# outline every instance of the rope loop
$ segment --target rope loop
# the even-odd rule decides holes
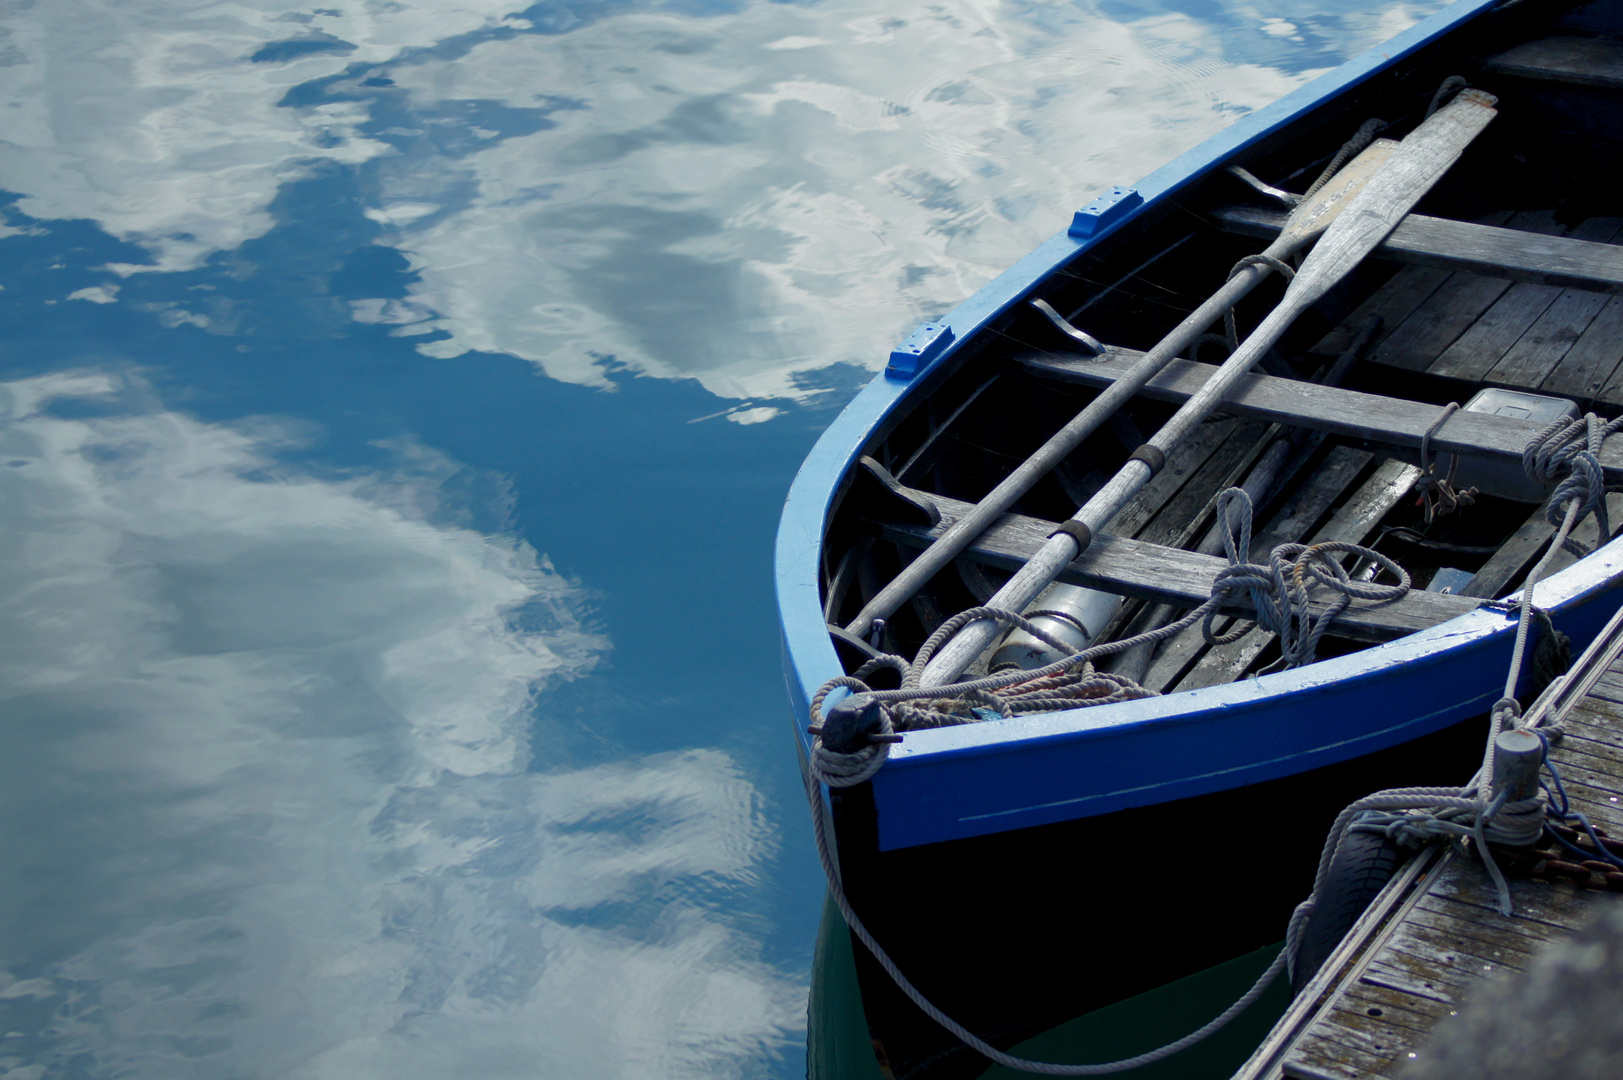
[[[1294,268],[1282,260],[1266,254],[1253,254],[1242,258],[1233,265],[1225,281],[1231,280],[1249,266],[1260,266],[1281,273],[1288,284],[1294,277],[1296,272]],[[1231,354],[1239,345],[1235,309],[1232,305],[1225,313],[1226,343]]]
[[[1320,190],[1352,157],[1366,148],[1374,139],[1377,134],[1387,126],[1385,121],[1374,118],[1365,121],[1356,132],[1339,150],[1304,194],[1303,199],[1309,198]]]
[[[1452,455],[1447,476],[1438,476],[1435,461],[1431,458],[1430,442],[1450,417],[1461,408],[1459,402],[1451,402],[1421,437],[1420,460],[1424,475],[1415,483],[1423,501],[1425,522],[1429,525],[1436,519],[1474,504],[1478,489],[1471,487],[1462,492],[1455,489],[1454,484],[1458,466],[1458,455]]]
[[[1605,498],[1608,488],[1598,456],[1606,439],[1623,427],[1623,416],[1604,424],[1593,412],[1578,418],[1561,418],[1552,423],[1529,442],[1523,453],[1523,467],[1528,476],[1539,482],[1557,484],[1547,504],[1547,516],[1550,523],[1560,526],[1570,506],[1576,504],[1578,521],[1592,513],[1596,516],[1600,541],[1604,542],[1612,536]],[[1579,557],[1589,554],[1589,548],[1569,536],[1563,539],[1562,548]]]
[[[1224,607],[1246,599],[1256,613],[1255,625],[1278,636],[1282,655],[1269,671],[1302,666],[1314,662],[1317,646],[1335,618],[1356,598],[1381,605],[1403,597],[1411,588],[1410,576],[1397,562],[1373,549],[1343,541],[1330,541],[1317,544],[1282,544],[1273,549],[1265,563],[1250,562],[1253,506],[1245,490],[1231,487],[1220,494],[1216,508],[1229,565],[1215,576],[1212,595]],[[1370,560],[1397,578],[1397,584],[1354,581],[1337,556],[1349,554]],[[1235,640],[1249,628],[1241,625],[1220,636],[1213,628],[1216,607],[1205,615],[1201,630],[1209,643],[1218,644]],[[1332,591],[1334,598],[1315,619],[1312,611],[1311,592],[1316,585]]]

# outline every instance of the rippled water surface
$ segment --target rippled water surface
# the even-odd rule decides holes
[[[1067,221],[1070,211],[1429,12],[1436,3],[1180,0],[1023,3],[428,0],[117,0],[10,0],[0,23],[0,189],[0,579],[0,1079],[801,1076],[807,980],[821,895],[787,729],[769,576],[770,539],[783,492],[812,439],[911,325],[944,311]]]

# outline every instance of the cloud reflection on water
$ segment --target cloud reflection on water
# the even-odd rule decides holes
[[[0,681],[7,745],[0,776],[0,1033],[0,1077],[25,1080],[51,1075],[162,1077],[726,1076],[748,1074],[792,1041],[803,1022],[804,987],[764,962],[744,902],[776,842],[753,787],[723,751],[698,749],[581,768],[551,757],[544,688],[589,673],[609,644],[584,618],[582,593],[525,544],[489,538],[454,523],[441,486],[452,465],[421,449],[404,448],[392,473],[319,478],[276,463],[300,432],[283,424],[211,425],[161,407],[140,384],[96,373],[63,373],[0,385],[0,482],[11,528],[0,534]]]
[[[880,365],[887,344],[917,320],[946,310],[1063,223],[1072,208],[1108,185],[1137,177],[1248,111],[1439,6],[1429,1],[1325,12],[1303,0],[1270,5],[1109,0],[1096,4],[833,1],[812,5],[756,3],[698,15],[509,0],[388,3],[340,0],[313,11],[283,0],[237,5],[139,0],[110,9],[60,0],[13,20],[11,67],[0,68],[0,94],[14,105],[0,184],[26,194],[22,209],[37,217],[86,217],[151,249],[160,268],[181,268],[266,231],[275,191],[323,159],[362,171],[374,218],[421,272],[409,303],[356,305],[357,319],[391,322],[431,357],[477,350],[518,354],[562,380],[603,386],[605,358],[658,377],[692,377],[724,398],[802,400],[830,364]]]

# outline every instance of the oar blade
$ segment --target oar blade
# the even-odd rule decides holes
[[[1388,160],[1400,144],[1396,139],[1377,139],[1335,174],[1319,191],[1304,199],[1292,210],[1275,243],[1285,243],[1293,250],[1324,232]]]
[[[1345,208],[1340,211],[1300,267],[1287,292],[1286,303],[1299,311],[1325,294],[1386,239],[1403,218],[1463,154],[1473,140],[1496,115],[1496,98],[1479,90],[1469,89],[1461,91],[1449,104],[1432,115],[1403,140]]]

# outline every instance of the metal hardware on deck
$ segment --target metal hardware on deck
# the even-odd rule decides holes
[[[1053,324],[1070,338],[1083,346],[1096,356],[1106,352],[1106,347],[1097,339],[1074,326],[1046,301],[1041,299],[1030,300],[1031,306],[1045,315]]]
[[[1075,212],[1068,234],[1072,237],[1082,239],[1091,238],[1102,229],[1118,223],[1144,202],[1142,195],[1130,188],[1114,187]]]
[[[1277,201],[1288,211],[1293,208],[1302,200],[1302,196],[1291,193],[1265,183],[1240,165],[1230,165],[1226,171],[1240,180],[1256,191]]]
[[[1508,800],[1513,801],[1531,798],[1537,793],[1539,785],[1539,772],[1544,756],[1543,741],[1529,730],[1509,730],[1500,732],[1495,741],[1493,792],[1509,791]]]
[[[925,323],[916,329],[891,352],[886,370],[886,376],[904,381],[912,379],[929,364],[938,358],[955,339],[954,333],[950,326],[944,323]]]

